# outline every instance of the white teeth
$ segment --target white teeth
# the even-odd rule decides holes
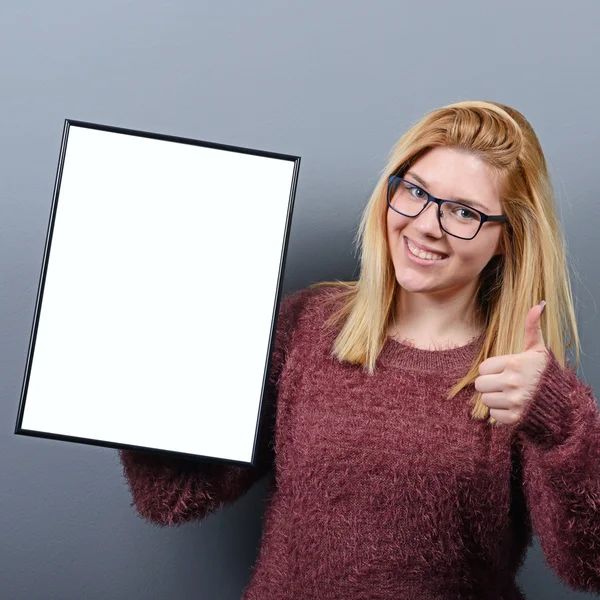
[[[445,258],[441,255],[433,254],[434,253],[422,251],[418,249],[407,239],[409,249],[411,253],[421,258],[431,260],[439,260]]]

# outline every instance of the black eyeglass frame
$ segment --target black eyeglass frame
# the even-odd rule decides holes
[[[471,240],[477,235],[485,222],[509,222],[507,215],[488,215],[477,209],[460,202],[437,198],[413,182],[406,180],[396,175],[390,175],[388,179],[387,192],[387,203],[390,208],[399,214],[412,218],[416,218],[429,206],[430,202],[435,202],[438,206],[437,215],[440,228],[448,234],[460,239]],[[481,217],[478,229],[472,237],[467,238],[448,232],[443,226],[441,220],[441,203],[448,202],[462,206],[469,210],[477,212]],[[427,195],[427,201],[417,215],[407,215],[401,212],[392,206],[390,199],[390,191],[391,185],[394,180],[398,180],[406,183],[415,188],[417,188]]]

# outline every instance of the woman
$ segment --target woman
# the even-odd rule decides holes
[[[284,297],[280,307],[268,389],[270,424],[258,468],[206,464],[139,452],[119,451],[137,512],[153,522],[167,526],[202,517],[243,495],[262,475],[272,474],[260,555],[243,599],[504,599],[525,598],[514,579],[535,532],[550,566],[572,589],[600,591],[600,422],[593,390],[578,379],[564,352],[579,341],[560,228],[543,151],[531,126],[517,110],[492,102],[461,102],[430,112],[398,141],[366,207],[358,235],[361,257],[360,278],[352,282],[323,282]],[[563,344],[568,330],[571,344]]]

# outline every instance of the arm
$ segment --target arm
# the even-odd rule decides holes
[[[298,315],[311,290],[303,289],[284,297],[280,304],[271,362],[269,368],[268,380],[265,386],[264,411],[264,432],[259,441],[257,467],[245,467],[212,463],[203,463],[183,458],[131,450],[119,450],[118,454],[123,468],[123,474],[132,494],[132,504],[140,515],[152,522],[161,525],[175,525],[194,519],[201,519],[217,509],[236,500],[247,492],[253,484],[270,471],[274,461],[273,445],[277,390],[288,348]]]
[[[515,427],[520,441],[523,464],[523,487],[534,531],[538,536],[547,562],[561,579],[574,590],[600,592],[600,415],[591,387],[580,381],[571,365],[561,367],[552,351],[548,348],[549,360],[535,392],[520,421]]]

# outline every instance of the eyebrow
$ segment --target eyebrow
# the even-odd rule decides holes
[[[489,212],[489,209],[484,205],[478,201],[470,200],[458,197],[453,198],[444,198],[447,200],[454,200],[458,202],[464,203],[468,205],[480,208],[483,212]],[[429,186],[423,179],[413,172],[409,171],[406,175],[411,175],[419,183],[425,188]]]

